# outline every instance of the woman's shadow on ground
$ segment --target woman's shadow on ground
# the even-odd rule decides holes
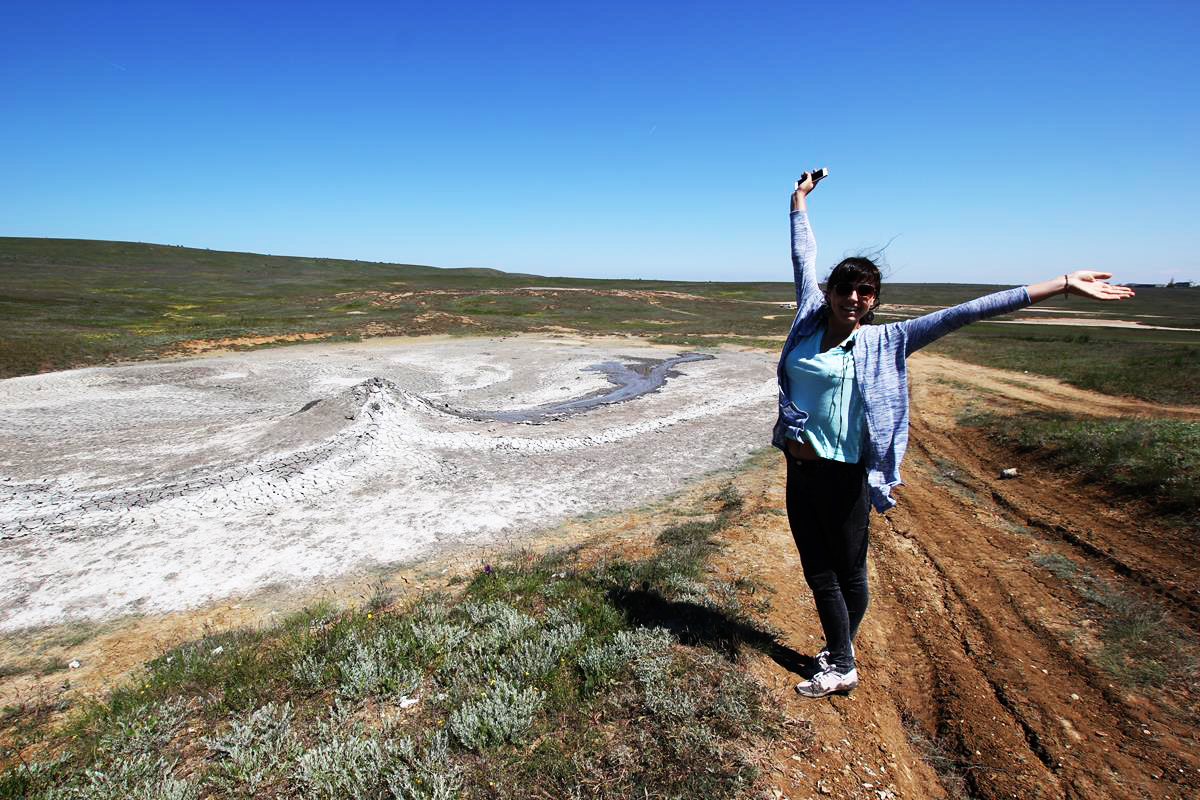
[[[623,611],[631,624],[643,627],[660,627],[671,631],[682,644],[691,646],[702,645],[721,653],[730,660],[735,660],[745,646],[765,654],[783,668],[806,679],[812,678],[820,669],[812,656],[800,653],[780,642],[776,634],[757,626],[750,621],[716,608],[685,601],[668,600],[644,583],[639,589],[614,588],[609,591],[610,600]]]

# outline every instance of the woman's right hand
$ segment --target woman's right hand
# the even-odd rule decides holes
[[[805,200],[807,196],[815,187],[820,178],[814,179],[813,172],[806,171],[796,183],[791,202],[791,207],[792,211],[799,211],[806,210],[806,204]]]

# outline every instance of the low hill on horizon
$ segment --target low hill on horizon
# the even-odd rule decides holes
[[[300,341],[437,334],[497,335],[524,332],[573,332],[586,335],[621,334],[692,348],[728,342],[774,348],[789,329],[794,297],[789,264],[781,263],[779,282],[733,282],[579,278],[510,273],[483,267],[465,268],[233,252],[147,243],[72,239],[0,237],[0,378],[82,366],[199,353],[210,349],[266,346]],[[1039,306],[1039,313],[1048,310],[1182,327],[1200,329],[1200,291],[1140,288],[1136,300],[1103,308],[1056,299]],[[885,282],[880,321],[889,321],[969,299],[1002,287],[983,284],[910,284]]]
[[[645,336],[733,333],[748,336],[774,335],[785,322],[763,318],[762,303],[773,305],[790,300],[790,284],[752,283],[730,284],[550,277],[484,268],[443,268],[434,266],[232,252],[156,244],[96,240],[0,237],[0,378],[73,367],[193,353],[216,347],[260,346],[302,340],[447,333],[493,334],[569,329],[587,333],[627,333]]]

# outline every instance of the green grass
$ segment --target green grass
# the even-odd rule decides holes
[[[1096,328],[1004,325],[984,322],[970,326],[936,342],[927,349],[931,352],[991,367],[1052,377],[1079,388],[1115,395],[1136,397],[1153,403],[1193,405],[1200,403],[1200,334],[1186,331],[1167,331]]]
[[[775,639],[760,618],[754,582],[711,580],[705,562],[720,550],[720,532],[740,510],[741,497],[729,486],[717,494],[717,513],[664,530],[654,555],[644,560],[609,559],[581,568],[573,551],[537,557],[522,553],[470,575],[456,594],[432,593],[401,609],[380,583],[363,607],[349,612],[315,606],[269,629],[221,633],[174,648],[148,663],[136,679],[51,729],[45,719],[11,715],[3,721],[7,736],[42,753],[31,760],[6,753],[7,770],[0,775],[0,798],[101,797],[365,797],[753,797],[763,787],[752,756],[779,730],[776,713],[737,661],[745,648],[771,649]]]
[[[1051,412],[1032,412],[1021,415],[972,414],[964,417],[960,423],[983,429],[989,438],[1058,467],[1072,471],[1087,483],[1105,485],[1125,495],[1149,501],[1159,512],[1200,523],[1200,423],[1180,420],[1129,418],[1090,418]]]
[[[737,339],[785,334],[789,319],[762,320],[762,316],[781,310],[757,301],[788,301],[788,287],[766,283],[720,284],[686,282],[552,278],[479,269],[441,269],[425,266],[223,252],[148,244],[75,240],[0,238],[0,377],[157,356],[175,351],[181,342],[322,332],[340,337],[384,334],[472,333],[489,335],[558,326],[596,333],[622,332],[653,337],[666,332],[678,337],[708,333],[730,334]],[[693,295],[689,298],[664,297],[652,302],[632,292],[673,291]],[[527,290],[538,285],[585,291]]]

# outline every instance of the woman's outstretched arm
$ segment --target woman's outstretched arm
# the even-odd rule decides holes
[[[1103,280],[1111,277],[1111,273],[1098,272],[1087,270],[1080,270],[1031,285],[1026,287],[1031,303],[1037,303],[1059,294],[1080,296],[1102,301],[1121,300],[1135,295],[1133,290],[1127,287],[1109,284]]]
[[[973,322],[1018,310],[1029,305],[1063,293],[1104,301],[1126,299],[1135,293],[1127,287],[1111,285],[1102,280],[1111,274],[1085,270],[1080,270],[1039,283],[998,292],[958,305],[894,324],[905,332],[905,353],[906,357],[922,347],[951,332]]]

